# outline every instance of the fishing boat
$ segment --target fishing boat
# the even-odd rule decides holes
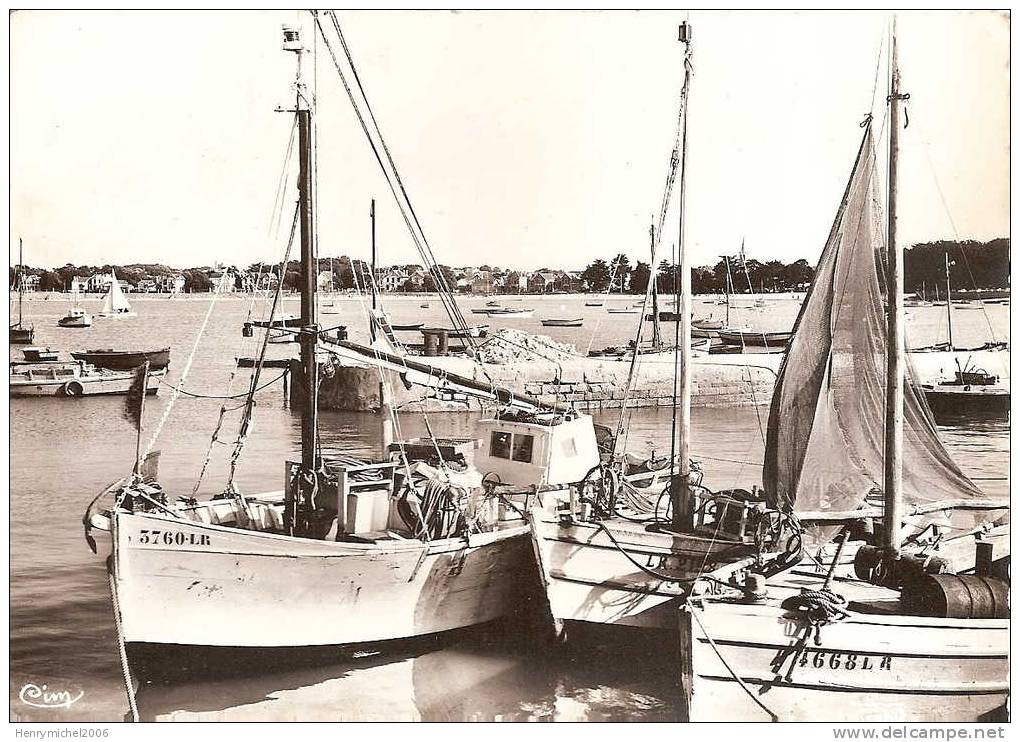
[[[1010,387],[996,376],[970,364],[961,365],[957,359],[957,369],[952,380],[922,385],[927,403],[938,421],[977,417],[1008,417],[1010,406]]]
[[[316,305],[313,113],[299,62],[306,49],[296,28],[284,27],[284,47],[299,59],[294,113],[298,135],[298,186],[301,282],[300,371],[294,385],[301,387],[301,459],[284,462],[283,490],[246,496],[238,491],[231,473],[222,496],[204,501],[171,497],[154,476],[144,476],[139,453],[132,476],[101,493],[84,515],[89,546],[98,549],[97,536],[108,536],[110,581],[121,640],[129,652],[143,644],[172,649],[185,645],[248,648],[341,645],[407,638],[477,625],[505,616],[520,607],[531,558],[526,526],[512,499],[494,496],[481,486],[481,475],[433,467],[405,455],[379,460],[322,452],[318,433],[319,351],[353,344],[324,336],[318,331]],[[247,439],[259,379],[254,373],[232,459],[235,463]],[[358,356],[363,363],[381,363],[388,355],[366,346]],[[534,465],[524,461],[523,437],[512,458],[526,472]],[[322,41],[332,53],[337,41],[316,23]],[[407,375],[414,361],[401,357],[394,362]],[[435,370],[436,383],[448,383],[450,375]],[[499,400],[513,397],[500,391]]]
[[[607,313],[614,314],[641,314],[641,309],[634,307],[611,307],[607,309]]]
[[[428,309],[430,307],[429,303],[422,303],[418,306],[420,306],[420,308]]]
[[[111,270],[109,285],[103,299],[98,316],[102,318],[121,317],[133,317],[135,314],[122,289],[119,282],[116,277],[115,271]]]
[[[716,335],[720,341],[726,345],[742,347],[760,348],[778,350],[785,348],[791,337],[792,332],[761,332],[745,330],[735,330],[727,328],[716,331]]]
[[[139,367],[148,361],[151,371],[163,370],[169,365],[170,357],[170,347],[153,350],[121,351],[110,349],[96,349],[73,352],[71,354],[73,358],[101,368],[126,371]]]
[[[721,320],[713,320],[705,318],[692,320],[691,327],[691,331],[692,337],[699,338],[718,338],[720,332],[725,326]]]
[[[93,316],[80,306],[80,294],[76,283],[72,288],[72,305],[67,315],[58,320],[58,326],[66,328],[86,328],[91,326],[93,321]]]
[[[534,310],[530,308],[501,308],[489,309],[487,313],[490,317],[497,317],[519,319],[532,318]]]
[[[424,327],[424,322],[414,323],[399,324],[395,323],[390,325],[393,331],[417,331]]]
[[[677,363],[678,349],[674,346],[654,342],[640,345],[637,352],[639,359],[643,362],[664,362]],[[634,355],[634,346],[628,345],[626,346],[610,346],[597,350],[592,350],[588,353],[588,357],[593,357],[620,360],[630,360]],[[687,354],[692,357],[708,355],[712,341],[708,338],[692,339]]]
[[[69,310],[68,314],[58,320],[58,326],[66,328],[87,328],[91,326],[93,321],[93,316],[80,307],[74,307]]]
[[[36,347],[27,347],[22,350],[24,362],[34,363],[49,362],[59,361],[59,352],[48,348]],[[16,360],[14,363],[18,363]]]
[[[11,362],[9,385],[11,397],[32,397],[41,396],[76,397],[106,395],[123,395],[128,393],[134,379],[134,373],[100,369],[80,361],[64,360],[50,353],[40,353],[21,362]],[[146,394],[155,394],[166,370],[153,372],[146,380]]]
[[[583,318],[572,318],[568,319],[564,318],[547,318],[541,320],[541,325],[549,327],[579,327],[583,326]]]
[[[669,158],[670,171],[660,211],[658,228],[650,230],[653,242],[649,294],[656,283],[655,246],[660,243],[675,183],[679,183],[680,224],[678,273],[680,277],[677,346],[664,352],[674,369],[677,389],[673,406],[678,416],[670,452],[656,478],[633,481],[628,478],[629,456],[617,446],[626,436],[617,434],[605,448],[599,467],[590,471],[582,485],[564,496],[554,493],[537,498],[529,511],[533,545],[546,596],[548,614],[555,634],[562,639],[569,636],[571,624],[578,622],[668,630],[677,628],[676,608],[694,577],[746,558],[755,553],[755,532],[762,516],[763,499],[755,489],[713,492],[702,486],[698,470],[691,466],[690,446],[691,350],[690,324],[692,301],[683,209],[686,182],[685,157],[688,95],[690,86],[692,49],[689,23],[680,26],[680,39],[684,49],[684,70],[676,142]],[[623,433],[625,403],[616,432]],[[639,353],[628,360],[635,364],[645,360]],[[644,323],[638,323],[637,348]]]
[[[806,561],[770,575],[749,564],[733,569],[701,594],[694,588],[681,613],[681,679],[692,721],[982,721],[1004,714],[1009,691],[1008,527],[993,519],[1008,517],[1008,500],[981,502],[981,491],[962,472],[943,447],[905,352],[902,294],[902,259],[896,239],[896,191],[901,92],[893,29],[889,104],[888,249],[876,214],[878,195],[876,155],[870,116],[849,183],[790,344],[773,397],[767,440],[763,485],[772,505],[817,519],[803,531],[803,544],[814,549],[837,540],[831,564]],[[840,555],[848,547],[854,551],[852,573],[843,573]],[[879,505],[868,503],[876,492]]]
[[[457,339],[472,338],[482,338],[486,337],[490,326],[486,324],[480,325],[470,325],[465,328],[451,328],[447,330],[448,337]]]
[[[604,306],[604,302],[600,300],[588,300],[583,304],[587,307],[600,307]]]
[[[30,344],[34,342],[34,327],[24,325],[23,314],[24,280],[23,250],[21,237],[19,239],[19,260],[14,279],[18,294],[18,320],[10,324],[9,339],[9,344]]]
[[[830,379],[825,373],[840,372],[840,391],[856,395],[843,411],[850,425],[862,415],[859,393],[880,398],[845,358],[807,363],[799,354],[823,352],[829,314],[820,319],[812,315],[830,292],[820,283],[832,277],[834,257],[840,245],[851,246],[838,255],[844,260],[869,261],[873,272],[876,258],[871,249],[854,249],[857,228],[873,229],[873,220],[858,217],[855,210],[872,204],[864,190],[850,182],[846,198],[853,196],[853,209],[841,205],[817,273],[816,284],[801,310],[793,356],[786,356],[783,367],[790,380],[778,388],[770,416],[765,485],[711,492],[702,485],[700,467],[690,465],[690,363],[679,364],[674,462],[668,470],[667,486],[645,491],[623,484],[612,458],[568,499],[545,498],[530,509],[532,536],[554,630],[559,637],[569,636],[571,623],[583,622],[676,631],[679,625],[682,661],[696,664],[693,670],[684,669],[681,676],[687,696],[706,705],[691,713],[694,720],[739,718],[725,714],[738,701],[727,687],[726,703],[715,703],[714,688],[699,690],[698,683],[720,681],[717,663],[705,668],[698,652],[710,650],[711,644],[690,647],[697,640],[683,614],[678,624],[677,611],[703,593],[706,602],[738,575],[743,579],[732,609],[743,609],[759,593],[758,582],[789,572],[804,559],[805,534],[831,534],[831,522],[875,514],[851,502],[839,501],[840,514],[807,497],[791,507],[770,468],[787,461],[804,462],[803,449],[786,455],[780,435],[797,438],[805,431],[816,433],[812,464],[797,470],[797,482],[810,492],[826,491],[823,485],[831,481],[830,501],[845,490],[866,499],[874,484],[861,476],[829,478],[837,460],[861,461],[872,467],[882,457],[855,446],[883,440],[872,430],[829,434],[827,447],[820,432],[844,422],[835,414],[817,412],[798,395]],[[949,484],[924,482],[920,464],[911,474],[918,502],[906,513],[910,530],[919,538],[937,513],[971,514],[1005,506],[1003,501],[987,501],[947,456],[918,397],[918,387],[911,385],[915,406],[908,416],[918,427],[911,429],[911,444],[928,451],[927,466],[934,463]],[[837,329],[844,343],[848,332],[868,333],[883,316],[875,275],[868,298],[845,296]],[[681,210],[680,252],[680,358],[686,358],[689,339],[690,277]],[[853,355],[876,365],[873,336],[858,334]],[[739,647],[753,647],[760,643],[760,625],[744,634]],[[789,644],[791,620],[772,622],[772,629]],[[846,566],[844,556],[830,551],[821,556],[823,565]],[[686,107],[689,65],[681,94],[681,105]],[[680,32],[690,55],[689,28]],[[686,142],[684,115],[677,142]],[[862,544],[857,541],[847,558],[854,560]],[[684,171],[678,179],[683,204]],[[875,405],[866,410],[873,426]],[[823,389],[817,399],[831,402]],[[790,397],[778,403],[783,388]]]

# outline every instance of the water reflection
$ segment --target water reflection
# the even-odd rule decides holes
[[[681,719],[680,695],[675,680],[675,638],[667,634],[652,634],[624,629],[580,629],[569,646],[552,647],[534,637],[539,636],[519,619],[441,636],[378,645],[367,651],[320,650],[285,659],[277,652],[246,652],[246,660],[236,652],[206,651],[202,659],[183,660],[178,652],[166,666],[175,670],[156,674],[140,688],[137,700],[141,719],[152,721],[250,721],[254,720],[351,721],[394,720],[454,721],[532,721],[629,720],[668,721]],[[161,661],[154,656],[147,658],[149,671]]]

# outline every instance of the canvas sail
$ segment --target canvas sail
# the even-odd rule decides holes
[[[884,460],[886,337],[882,259],[886,246],[876,169],[876,154],[871,127],[868,123],[849,183],[816,270],[815,278],[801,309],[774,392],[768,425],[763,483],[776,505],[799,511],[836,511],[856,509],[870,493],[882,491]],[[982,494],[950,457],[939,438],[915,374],[908,361],[905,382],[903,453],[903,496],[906,503],[933,502]],[[814,538],[824,538],[832,529],[813,532]]]
[[[131,306],[123,292],[114,274],[112,272],[110,286],[104,298],[100,311],[104,314],[109,314],[126,313],[131,310]]]

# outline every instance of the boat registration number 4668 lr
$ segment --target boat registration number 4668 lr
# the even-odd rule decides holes
[[[870,671],[875,670],[886,671],[891,670],[892,662],[892,657],[887,655],[863,655],[852,653],[821,649],[804,649],[796,663],[798,668],[809,668],[851,671],[856,670]]]
[[[210,539],[208,534],[185,533],[180,531],[140,529],[138,538],[139,544],[167,546],[210,546]]]

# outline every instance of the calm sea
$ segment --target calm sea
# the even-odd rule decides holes
[[[138,698],[142,718],[186,720],[409,719],[452,720],[678,720],[682,716],[673,651],[664,638],[617,631],[589,631],[568,649],[549,651],[524,618],[498,627],[321,658],[295,666],[231,665],[230,669],[166,677],[141,688]],[[115,398],[11,400],[10,521],[11,555],[10,670],[12,719],[115,721],[127,714],[104,564],[89,551],[82,536],[81,514],[99,489],[131,471],[135,433],[121,415],[123,398]],[[56,328],[69,303],[54,297],[26,301],[26,321],[36,326],[38,344],[58,349],[172,347],[171,385],[192,361],[185,390],[198,395],[242,394],[251,372],[235,369],[234,357],[255,355],[255,339],[243,339],[239,330],[251,307],[248,298],[218,299],[198,348],[194,343],[211,302],[207,299],[133,299],[137,317],[97,321],[89,330]],[[767,407],[694,411],[693,455],[703,461],[709,487],[748,486],[759,481]],[[584,307],[580,296],[508,298],[507,304],[535,307],[534,319],[484,322],[538,332],[585,348],[619,344],[632,337],[639,314],[608,314],[604,308]],[[192,493],[224,400],[181,396],[164,422],[156,447],[161,450],[161,480],[172,495]],[[283,460],[297,455],[300,437],[297,415],[285,405],[281,386],[275,383],[259,394],[255,429],[241,459],[237,482],[244,492],[282,489]],[[943,428],[945,442],[962,467],[992,495],[1008,492],[1008,423]],[[324,413],[321,418],[323,444],[361,454],[376,454],[381,436],[380,419],[368,413]],[[989,306],[986,311],[962,310],[953,313],[954,336],[961,344],[1008,338],[1008,306]],[[646,407],[632,414],[629,441],[631,451],[669,450],[670,411]],[[768,331],[790,328],[799,302],[777,296],[763,309],[735,309],[731,319]],[[436,299],[396,297],[385,300],[394,322],[445,324]],[[945,339],[945,308],[909,309],[909,340],[917,346]],[[84,695],[68,709],[40,710],[23,704],[18,693],[28,683]],[[338,313],[322,315],[323,326],[348,325],[353,338],[364,338],[366,321],[359,301],[337,300]],[[229,446],[216,444],[198,495],[211,496],[224,487]],[[434,413],[428,420],[436,434],[471,434],[474,417]],[[146,436],[158,429],[170,393],[165,387],[145,405]],[[583,328],[541,328],[540,318],[585,316]],[[400,419],[403,436],[424,434],[424,420],[410,413]],[[696,315],[723,317],[725,307],[699,299]],[[230,443],[239,413],[227,410],[222,439]],[[273,345],[270,353],[286,358],[297,346]],[[606,307],[633,305],[632,297],[611,297]],[[1003,353],[1003,368],[987,370],[1008,376],[1008,357]],[[298,301],[287,299],[284,310],[298,313]],[[464,301],[466,308],[484,306],[483,298]],[[279,371],[270,368],[263,379],[271,380]],[[602,416],[615,422],[617,411]]]

